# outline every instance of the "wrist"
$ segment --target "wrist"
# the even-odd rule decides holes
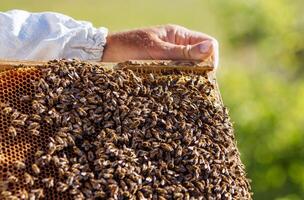
[[[109,55],[111,50],[108,49],[111,49],[113,39],[112,38],[112,34],[108,34],[106,38],[106,44],[105,44],[103,53],[101,57],[101,61],[105,62],[110,61],[110,55]]]

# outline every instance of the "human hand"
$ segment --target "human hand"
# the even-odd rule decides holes
[[[193,31],[177,25],[164,25],[154,27],[131,30],[129,31],[109,34],[107,38],[107,44],[103,54],[102,61],[109,62],[132,60],[150,60],[157,59],[162,60],[166,59],[179,60],[204,60],[211,57],[215,66],[217,66],[218,60],[218,43],[214,38],[202,33]]]

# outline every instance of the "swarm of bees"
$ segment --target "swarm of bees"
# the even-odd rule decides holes
[[[106,70],[96,65],[77,61],[55,60],[40,68],[41,77],[29,83],[35,88],[35,93],[25,95],[19,100],[31,104],[32,113],[23,113],[8,102],[1,102],[0,107],[0,114],[9,119],[6,138],[16,139],[23,133],[33,141],[41,141],[41,137],[48,141],[46,145],[33,144],[34,153],[27,159],[13,161],[8,170],[4,170],[0,161],[0,182],[0,197],[4,199],[53,199],[55,192],[58,199],[118,199],[160,200],[171,199],[212,199],[216,200],[251,199],[250,187],[236,145],[228,113],[216,97],[216,90],[206,75],[173,71],[169,73],[145,74],[125,69],[113,70]]]

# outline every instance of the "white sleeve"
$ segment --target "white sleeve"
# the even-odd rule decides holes
[[[91,23],[83,21],[78,21],[62,14],[49,12],[37,13],[31,13],[19,10],[13,10],[6,12],[0,12],[0,59],[27,60],[44,60],[66,58],[66,59],[77,58],[83,60],[89,60],[100,61],[106,41],[107,29],[102,27],[98,28],[93,27]]]

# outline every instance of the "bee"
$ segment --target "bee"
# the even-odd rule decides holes
[[[47,153],[51,155],[57,150],[57,146],[52,142],[51,141],[48,145],[48,148]]]
[[[65,143],[63,139],[57,135],[55,137],[56,144],[57,143],[61,145]]]
[[[5,115],[7,115],[13,112],[13,108],[8,106],[6,107],[4,107],[2,111]]]
[[[28,195],[30,197],[27,199],[32,200],[36,200],[36,196],[35,193],[30,192]]]
[[[54,178],[50,177],[42,179],[42,182],[45,183],[47,188],[50,188],[54,186]]]
[[[74,182],[75,178],[75,176],[73,175],[69,175],[66,182],[68,185],[72,186]]]
[[[11,195],[12,197],[12,192],[8,191],[2,191],[1,194],[2,197],[4,197],[4,199],[10,199]]]
[[[157,114],[156,112],[151,112],[151,116],[153,123],[155,121],[156,123],[158,119]]]
[[[206,187],[204,186],[206,186],[204,182],[202,182],[198,181],[194,183],[201,192],[203,193]]]
[[[41,116],[36,114],[33,114],[30,116],[31,120],[40,122],[41,120]]]
[[[54,104],[55,103],[53,98],[48,95],[46,97],[46,101],[48,106],[53,106]]]
[[[102,189],[101,188],[101,181],[100,180],[92,179],[91,178],[90,183],[93,188],[93,189],[98,190]]]
[[[15,161],[14,166],[19,170],[27,168],[26,167],[25,163],[21,161],[17,161],[19,160]]]
[[[83,188],[82,191],[83,194],[88,197],[92,196],[93,193],[91,188]]]
[[[89,161],[94,161],[95,157],[93,152],[91,151],[89,151],[87,156]]]
[[[38,158],[42,156],[45,152],[41,150],[37,150],[35,153],[35,157]]]
[[[172,146],[166,143],[161,143],[160,146],[162,149],[169,152],[173,151],[173,150]]]
[[[47,110],[45,106],[40,103],[39,101],[35,100],[32,101],[32,106],[34,110],[35,110],[40,114],[46,111]]]
[[[15,120],[12,120],[12,124],[16,126],[24,126],[25,125],[25,121],[17,119],[13,119]]]
[[[145,198],[145,197],[141,191],[138,191],[137,194],[137,198],[140,200],[147,200],[147,198]]]
[[[117,102],[113,97],[111,100],[112,105],[115,107],[117,106]]]
[[[18,196],[12,195],[7,199],[12,200],[19,200]]]
[[[176,154],[174,154],[178,157],[181,157],[183,150],[181,146],[178,146],[176,150]]]
[[[52,119],[59,119],[61,117],[58,112],[57,112],[55,108],[52,108],[52,109],[48,111],[48,113]]]
[[[115,184],[111,184],[109,185],[108,186],[109,190],[112,196],[113,195],[114,195],[118,193],[119,187]]]
[[[69,190],[69,194],[75,195],[80,193],[80,190],[76,188],[73,188]]]
[[[70,127],[62,127],[62,129],[61,127],[57,133],[58,136],[63,137],[67,137],[67,134],[70,129]]]
[[[42,73],[46,75],[46,76],[50,78],[52,74],[52,69],[50,68],[42,68],[41,71]]]
[[[78,147],[74,146],[73,147],[73,153],[74,153],[79,156],[82,156],[83,154],[83,153]]]
[[[82,149],[83,147],[85,151],[88,151],[92,146],[92,145],[88,140],[84,140],[82,146],[81,144]]]
[[[67,88],[69,84],[70,86],[71,82],[71,81],[67,79],[61,79],[61,86],[62,84],[63,88]]]
[[[110,112],[108,112],[104,115],[103,120],[109,120],[109,119],[112,115],[112,113]]]
[[[98,104],[99,102],[98,98],[94,96],[92,97],[88,97],[87,99],[88,103],[93,104]]]
[[[87,114],[84,108],[80,107],[77,109],[78,114],[81,116],[86,116]]]
[[[39,162],[36,162],[40,164],[39,165],[45,166],[43,165],[50,163],[52,159],[52,156],[48,154],[46,155],[44,155],[40,157],[37,161]]]
[[[97,199],[101,198],[105,198],[106,197],[106,193],[100,190],[96,191],[94,193],[94,198],[98,198]]]
[[[21,113],[19,111],[15,110],[13,110],[13,113],[11,115],[12,120],[17,119],[20,115]]]
[[[57,191],[60,192],[65,192],[69,187],[70,186],[62,182],[58,182]]]
[[[74,146],[75,144],[74,138],[70,135],[67,135],[67,143],[70,145]]]
[[[29,132],[31,135],[38,136],[40,135],[40,132],[38,130],[34,129],[30,130],[29,131]]]
[[[62,92],[64,91],[64,88],[62,87],[58,87],[55,91],[55,93],[59,95],[63,93]]]
[[[80,78],[77,72],[75,71],[74,70],[73,74],[76,79],[80,79]]]
[[[15,127],[13,126],[9,126],[8,129],[8,134],[12,137],[16,137],[17,135],[17,131]]]
[[[80,192],[74,196],[74,199],[77,200],[85,200],[86,199],[83,194],[84,193]]]
[[[21,97],[20,100],[24,102],[27,102],[31,101],[32,97],[29,95],[25,95]]]
[[[45,116],[44,119],[45,122],[50,125],[53,125],[53,121],[51,117],[49,116]]]
[[[31,190],[31,193],[35,194],[36,198],[39,199],[44,198],[44,190],[41,188],[37,189],[35,189]]]
[[[50,92],[49,93],[49,101],[51,98],[53,102],[57,102],[59,97],[56,93]]]
[[[24,175],[25,180],[25,184],[28,184],[32,186],[33,184],[34,186],[34,180],[35,178],[29,174],[25,172]]]
[[[15,176],[13,175],[10,175],[7,180],[9,184],[10,183],[16,183],[20,180]]]
[[[40,124],[36,122],[30,122],[27,128],[28,130],[39,129],[40,128]]]
[[[43,78],[41,78],[38,83],[38,87],[41,87],[43,90],[48,91],[49,91],[49,86]]]
[[[121,87],[123,87],[123,82],[124,82],[122,77],[120,75],[118,78],[117,76],[118,85]]]
[[[107,179],[113,178],[113,174],[105,173],[104,172],[103,176],[106,180]]]
[[[148,76],[148,80],[152,82],[155,81],[154,75],[151,73],[149,73]]]
[[[18,118],[20,120],[25,122],[28,118],[28,115],[24,114],[20,114]]]
[[[32,169],[35,174],[39,174],[40,172],[40,168],[36,165],[38,164],[32,164]]]
[[[69,114],[63,114],[62,120],[61,124],[63,125],[61,126],[67,126],[67,125],[71,118]]]
[[[19,199],[25,200],[29,199],[29,195],[28,192],[24,189],[18,191],[18,196],[21,198]]]
[[[141,123],[141,119],[139,118],[134,118],[134,122],[133,120],[131,124],[130,123],[130,128],[133,129],[137,128],[140,124]]]
[[[35,94],[35,98],[40,99],[44,98],[45,96],[46,95],[42,92],[37,93]],[[35,102],[39,102],[37,101],[35,100]]]
[[[59,156],[52,156],[52,160],[55,165],[55,166],[59,166],[60,165],[60,161],[58,157]],[[63,174],[64,174],[64,173],[63,172]]]
[[[133,90],[134,95],[136,95],[136,97],[139,93],[141,88],[138,86]]]

